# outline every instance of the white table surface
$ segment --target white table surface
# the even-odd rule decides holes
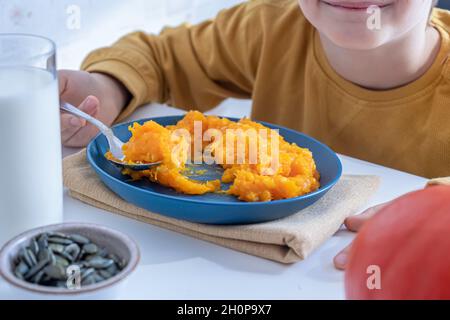
[[[291,265],[284,265],[238,252],[116,215],[87,205],[69,197],[66,190],[64,197],[64,220],[99,223],[121,231],[133,237],[139,244],[143,258],[135,273],[131,276],[120,294],[120,298],[127,299],[344,299],[343,272],[334,269],[332,262],[333,256],[353,239],[354,234],[343,229],[338,232],[309,257],[304,261]],[[424,187],[426,180],[422,178],[347,157],[341,156],[345,174],[379,175],[382,180],[381,188],[367,206],[387,201],[407,192]],[[180,111],[159,106],[149,106],[141,109],[133,118],[148,116],[157,116],[180,113]],[[6,284],[0,281],[0,298],[9,298]],[[233,105],[240,105],[240,109],[248,107],[249,103],[232,101]],[[64,148],[64,155],[70,154],[78,150]]]

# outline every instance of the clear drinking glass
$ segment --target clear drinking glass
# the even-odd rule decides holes
[[[62,221],[62,168],[59,109],[59,97],[55,58],[55,44],[49,39],[31,35],[9,34],[0,34],[0,245],[19,233],[32,228]]]

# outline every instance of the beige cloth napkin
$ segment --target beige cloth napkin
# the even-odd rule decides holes
[[[355,214],[366,204],[370,197],[377,190],[379,183],[379,178],[374,176],[344,176],[336,186],[316,204],[292,216],[272,222],[251,225],[229,226],[217,226],[197,224],[170,218],[144,210],[124,201],[106,187],[91,168],[86,159],[86,153],[83,151],[64,159],[64,183],[69,190],[71,196],[93,206],[131,218],[233,249],[253,255],[284,263],[293,263],[306,258],[309,254],[337,231],[346,217]]]

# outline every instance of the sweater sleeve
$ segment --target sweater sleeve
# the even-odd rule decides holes
[[[255,77],[261,48],[264,44],[261,35],[261,19],[256,12],[255,2],[247,2],[222,12],[214,19],[194,26],[184,25],[174,28],[167,28],[159,35],[151,35],[140,31],[127,35],[110,47],[99,49],[89,54],[82,65],[82,69],[89,72],[98,72],[107,74],[119,80],[131,92],[132,99],[117,120],[119,121],[129,115],[140,105],[152,102],[164,103],[181,108],[205,111],[215,106],[227,97],[242,98],[250,98]]]

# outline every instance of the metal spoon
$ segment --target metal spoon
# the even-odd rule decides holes
[[[60,109],[74,115],[84,119],[98,128],[100,131],[106,138],[108,142],[111,153],[115,159],[118,159],[119,161],[107,159],[112,163],[122,168],[127,168],[136,171],[140,171],[147,170],[153,167],[157,166],[161,164],[161,162],[148,163],[142,164],[130,164],[123,162],[125,158],[122,149],[124,143],[114,135],[113,131],[108,127],[100,121],[89,115],[83,112],[77,108],[70,104],[62,102]]]

